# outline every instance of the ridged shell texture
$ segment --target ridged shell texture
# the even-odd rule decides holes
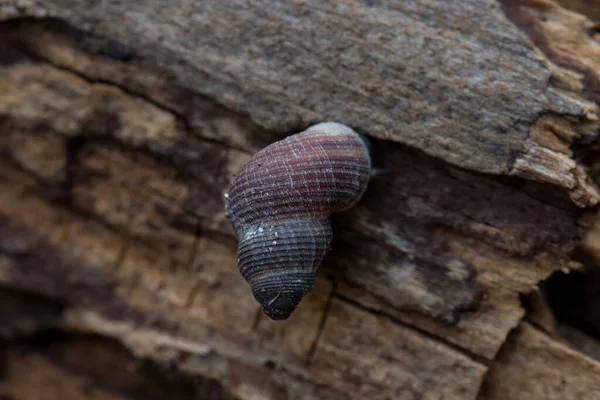
[[[288,317],[312,286],[316,270],[331,248],[332,233],[329,217],[330,213],[343,211],[351,207],[359,200],[366,189],[371,173],[371,163],[366,140],[350,128],[338,123],[330,122],[315,125],[302,132],[275,143],[258,152],[241,170],[232,182],[227,198],[228,215],[238,236],[238,266],[241,273],[251,286],[255,297],[261,304],[265,313],[273,319],[284,319]]]

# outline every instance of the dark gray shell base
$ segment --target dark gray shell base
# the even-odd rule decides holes
[[[277,280],[269,281],[264,281],[252,287],[254,296],[261,305],[264,313],[272,319],[277,320],[287,319],[296,308],[303,298],[310,290],[314,281],[314,273],[298,273],[294,274],[279,275]]]
[[[238,265],[241,273],[251,286],[254,296],[261,305],[264,311],[270,318],[279,320],[289,317],[303,297],[309,292],[313,284],[316,270],[328,252],[331,246],[332,236],[330,221],[299,220],[301,221],[283,221],[269,225],[256,225],[240,230],[238,253]]]

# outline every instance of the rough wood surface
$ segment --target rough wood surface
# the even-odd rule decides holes
[[[525,322],[517,328],[511,335],[488,374],[487,380],[483,387],[480,399],[532,398],[539,399],[564,399],[569,398],[594,399],[600,397],[600,384],[596,378],[600,372],[600,362],[583,357],[575,351],[554,341]]]
[[[148,359],[183,375],[214,383],[217,396],[244,399],[500,399],[508,393],[515,398],[595,398],[597,368],[589,326],[600,326],[595,305],[572,315],[579,322],[592,317],[583,335],[572,327],[553,328],[552,299],[535,295],[539,284],[558,270],[574,272],[595,266],[599,251],[596,214],[590,207],[598,202],[597,111],[600,45],[593,39],[592,21],[549,0],[457,1],[218,2],[166,1],[109,2],[1,0],[0,7],[0,279],[0,312],[14,323],[0,327],[0,333],[12,347],[0,360],[6,370],[0,388],[16,397],[33,398],[18,370],[40,369],[40,378],[65,383],[63,396],[75,398],[94,370],[73,374],[74,364],[55,361],[79,345],[32,351],[18,341],[42,331],[100,335],[127,347],[137,358]],[[263,316],[236,267],[235,236],[225,217],[223,194],[236,171],[258,149],[313,122],[333,119],[350,125],[375,139],[376,165],[392,172],[374,179],[359,206],[335,219],[335,247],[311,292],[291,320],[276,323]],[[98,382],[93,398],[134,398],[129,389],[115,389]],[[92,340],[81,347],[97,355],[105,345]],[[523,294],[529,294],[538,307],[523,307]],[[585,355],[569,348],[590,349]],[[132,357],[112,353],[115,360]]]
[[[2,291],[0,295],[2,301],[0,312],[3,322],[0,338],[0,369],[2,376],[0,383],[0,397],[4,399],[63,399],[67,400],[94,399],[100,400],[153,399],[175,398],[180,399],[235,400],[217,382],[179,374],[171,368],[138,359],[116,341],[94,335],[61,332],[57,323],[60,318],[61,304],[20,292]],[[23,323],[25,315],[28,323]],[[39,334],[43,329],[46,334]]]
[[[506,17],[498,1],[490,0],[408,2],[396,1],[284,2],[209,1],[200,3],[184,0],[165,2],[141,1],[134,7],[127,3],[98,1],[83,8],[74,0],[57,0],[45,2],[7,0],[2,12],[7,18],[29,15],[57,18],[111,40],[100,47],[106,55],[160,68],[182,86],[208,96],[230,108],[246,113],[263,127],[281,132],[292,132],[314,121],[339,120],[366,131],[371,135],[410,145],[456,165],[488,173],[523,176],[555,184],[570,190],[580,204],[597,204],[599,195],[567,156],[530,139],[531,126],[542,116],[557,114],[566,119],[565,124],[577,126],[595,122],[595,105],[563,91],[552,82],[552,71],[523,35]],[[574,139],[569,129],[551,129],[549,133],[568,143]],[[586,135],[585,129],[574,129],[573,136]]]

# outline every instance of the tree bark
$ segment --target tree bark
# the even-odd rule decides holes
[[[599,200],[598,114],[600,55],[595,19],[600,13],[594,2],[542,0],[315,1],[148,1],[0,0],[0,300],[0,372],[0,398],[38,399],[40,386],[62,398],[124,398],[307,399],[600,399],[599,296],[600,225],[595,208]],[[224,194],[233,175],[259,149],[315,122],[341,121],[374,139],[375,166],[392,172],[373,178],[362,201],[350,211],[334,216],[335,244],[311,291],[290,319],[279,323],[264,317],[236,266],[236,237],[224,213]]]

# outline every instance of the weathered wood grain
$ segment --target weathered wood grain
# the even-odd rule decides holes
[[[104,51],[109,55],[159,66],[175,77],[179,85],[208,96],[228,107],[248,114],[261,125],[280,132],[292,132],[316,121],[337,120],[365,131],[374,136],[404,143],[459,166],[486,173],[511,174],[556,184],[573,192],[574,200],[581,205],[598,203],[598,194],[569,158],[529,140],[530,127],[541,115],[556,114],[573,121],[578,137],[586,133],[576,126],[596,120],[594,105],[560,90],[553,85],[551,68],[532,49],[530,42],[506,17],[497,1],[429,1],[425,4],[414,1],[267,2],[223,1],[193,2],[184,0],[165,2],[144,1],[131,8],[128,3],[98,2],[82,8],[73,0],[56,0],[29,7],[14,7],[9,0],[0,17],[8,18],[31,13],[62,19],[97,35],[110,38],[113,51]]]
[[[597,377],[600,372],[600,364],[593,360],[553,340],[527,323],[522,323],[510,337],[489,373],[483,386],[480,399],[490,400],[512,398],[559,399],[571,398],[596,399],[600,394],[600,386]]]
[[[0,121],[0,283],[14,291],[32,292],[61,305],[37,320],[31,310],[15,307],[19,315],[4,336],[48,327],[92,333],[114,338],[136,354],[185,373],[218,381],[225,391],[239,399],[476,398],[485,374],[489,373],[480,398],[502,398],[502,389],[515,379],[514,392],[545,398],[523,358],[533,357],[545,384],[560,375],[570,383],[555,393],[586,395],[594,390],[595,363],[567,348],[559,333],[576,339],[578,332],[552,330],[552,339],[523,322],[522,298],[555,271],[587,268],[590,260],[573,256],[575,248],[597,257],[597,224],[593,210],[584,217],[578,207],[597,203],[596,109],[597,47],[589,38],[588,20],[549,1],[453,1],[227,2],[144,1],[133,4],[98,1],[82,9],[77,1],[57,0],[46,2],[3,0],[0,9]],[[315,288],[290,320],[279,324],[264,318],[235,267],[235,236],[224,215],[223,194],[237,169],[258,149],[313,122],[332,118],[352,125],[375,139],[376,166],[391,171],[374,179],[360,205],[334,219],[336,234],[333,252],[321,270]],[[40,368],[58,379],[78,380],[35,356],[9,361],[16,368]],[[28,382],[11,377],[12,387],[24,388]],[[574,378],[566,366],[585,372]]]
[[[227,393],[217,382],[178,375],[174,371],[164,367],[137,359],[117,342],[91,335],[62,335],[57,332],[48,332],[36,346],[28,346],[34,339],[26,336],[16,342],[4,343],[0,352],[0,363],[3,373],[0,379],[0,395],[8,399],[33,400],[53,398],[69,400],[92,399],[96,400],[155,399],[172,398],[181,399],[232,400],[236,398]],[[31,299],[24,296],[20,299],[27,303]]]
[[[411,310],[455,323],[462,311],[476,307],[484,293],[488,293],[484,316],[469,313],[457,328],[448,330],[443,323],[423,320],[418,324],[430,332],[443,332],[443,338],[491,359],[521,315],[517,293],[528,289],[555,268],[540,255],[536,266],[526,278],[519,272],[534,250],[544,248],[551,260],[560,259],[573,248],[576,231],[575,214],[542,203],[511,187],[484,177],[446,168],[443,164],[389,143],[377,145],[378,161],[392,169],[392,175],[374,180],[363,202],[352,212],[338,218],[339,242],[325,271],[342,278],[338,293],[378,310],[387,310],[397,317],[414,323],[420,319]],[[23,168],[42,178],[34,169],[51,170],[48,166],[28,164],[28,151],[41,146],[48,154],[52,148],[44,142],[46,137],[66,142],[50,160],[66,158],[67,140],[80,142],[68,168],[68,185],[55,180],[53,193],[64,189],[74,207],[111,225],[124,237],[133,237],[147,244],[142,253],[131,254],[121,261],[124,272],[157,259],[172,273],[159,279],[181,281],[168,295],[176,304],[187,304],[198,291],[195,280],[187,278],[196,268],[190,258],[198,254],[197,233],[226,238],[234,249],[233,233],[223,214],[223,197],[229,177],[249,155],[228,147],[198,138],[177,123],[170,112],[149,104],[151,112],[143,112],[141,121],[130,110],[135,107],[144,110],[141,99],[113,86],[90,82],[44,63],[27,62],[12,65],[7,71],[6,86],[13,94],[5,108],[10,114],[9,122],[13,133],[7,137],[6,151],[9,157]],[[502,274],[513,266],[524,280],[515,285],[511,273]],[[61,139],[38,132],[40,126],[62,135]],[[496,336],[479,334],[489,331],[488,324],[494,324]],[[31,145],[13,145],[13,136]],[[155,133],[159,125],[161,135],[144,134],[146,128]],[[137,135],[147,139],[143,142],[129,139]],[[240,279],[232,267],[231,279]],[[28,95],[27,84],[37,88]],[[69,120],[79,121],[79,125],[66,125]],[[226,137],[227,131],[219,131],[219,137]],[[85,111],[76,105],[87,104]],[[477,282],[476,270],[483,279]]]
[[[411,398],[421,397],[427,391],[473,393],[486,368],[457,351],[428,338],[425,343],[418,333],[387,322],[353,306],[345,305],[343,318],[337,302],[330,312],[346,321],[346,325],[331,321],[321,332],[319,326],[331,288],[326,284],[319,284],[298,310],[298,317],[280,326],[263,318],[256,328],[255,318],[260,310],[249,298],[250,292],[245,283],[237,277],[232,248],[217,256],[217,243],[209,245],[210,253],[197,255],[194,268],[187,270],[170,263],[170,253],[164,250],[162,257],[140,258],[146,247],[141,238],[125,242],[101,224],[91,222],[88,230],[86,219],[48,205],[40,198],[7,191],[6,183],[0,203],[0,212],[3,216],[2,251],[10,257],[3,271],[4,284],[24,290],[35,291],[96,312],[109,320],[94,323],[83,317],[71,317],[70,326],[115,337],[138,351],[155,358],[178,352],[203,358],[212,353],[215,359],[203,369],[203,375],[222,380],[232,379],[233,371],[216,369],[222,357],[228,357],[253,371],[264,370],[263,364],[269,360],[294,374],[287,377],[280,376],[273,385],[292,394],[294,381],[293,375],[303,376],[302,393],[313,390],[310,385],[331,387],[339,398],[345,398],[354,390],[375,395],[374,389],[387,384],[375,377],[354,378],[356,389],[335,383],[346,367],[340,362],[328,377],[316,372],[326,351],[339,352],[335,329],[354,331],[365,340],[373,333],[365,321],[379,325],[388,337],[380,335],[382,357],[399,353],[393,358],[408,361],[410,353],[421,347],[428,348],[427,355],[413,355],[411,363],[418,363],[424,358],[441,360],[435,364],[462,365],[470,371],[469,378],[455,382],[454,388],[442,386],[434,390],[428,383],[439,371],[420,370],[415,374],[401,379],[396,390],[409,393]],[[188,294],[190,282],[202,286],[192,303],[181,302]],[[405,344],[396,349],[387,346],[397,340],[399,334],[415,341],[412,345]],[[13,170],[8,176],[18,179],[19,173]],[[36,220],[45,220],[45,226],[37,226]],[[389,363],[390,374],[395,368],[393,360]],[[455,370],[447,369],[444,373],[453,376]],[[272,390],[263,388],[260,381],[257,390]],[[217,258],[215,263],[210,265],[210,258]],[[378,398],[385,398],[385,390]],[[413,349],[406,353],[405,346]]]

